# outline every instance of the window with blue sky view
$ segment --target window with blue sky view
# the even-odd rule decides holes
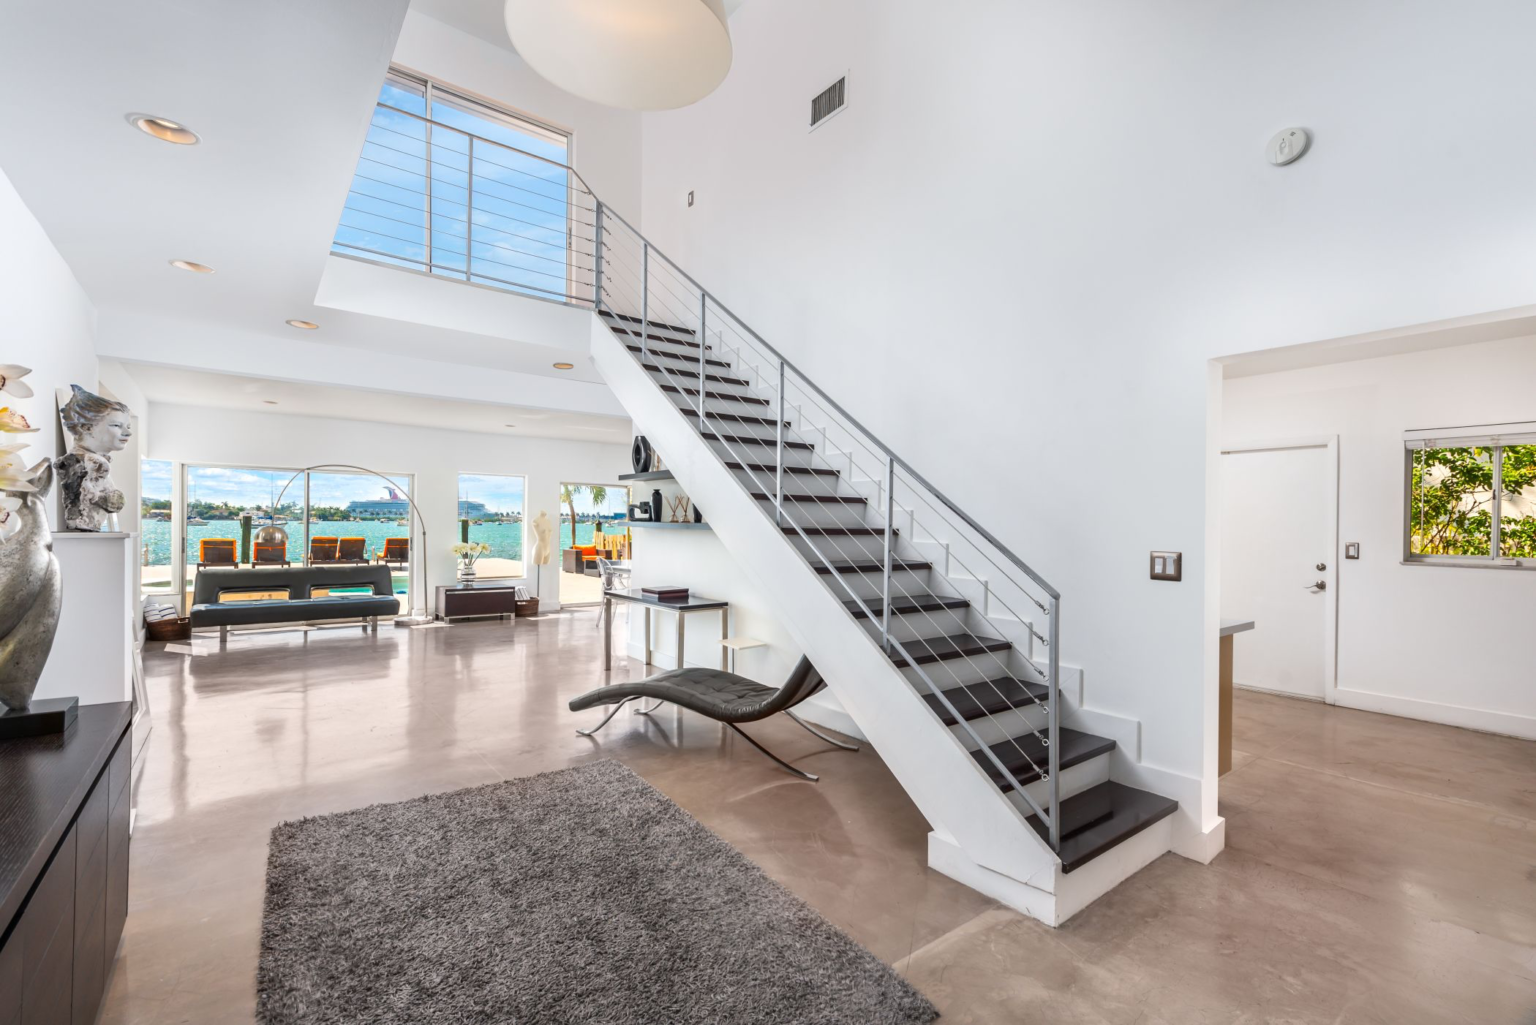
[[[333,252],[549,298],[571,297],[572,181],[567,166],[570,137],[559,131],[454,92],[434,82],[392,69],[383,85],[335,237]]]

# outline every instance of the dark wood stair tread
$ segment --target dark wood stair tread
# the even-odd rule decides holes
[[[845,574],[882,573],[884,568],[883,561],[865,560],[833,560],[828,564],[818,564],[813,567],[818,574],[827,575],[834,573]],[[895,559],[892,563],[893,571],[908,571],[919,572],[931,569],[932,563],[925,561]]]
[[[689,348],[696,350],[700,347],[696,340],[669,337],[652,333],[644,336],[648,341],[663,344],[669,344]],[[615,334],[636,338],[642,338],[641,330],[611,326],[610,330]],[[706,352],[712,350],[711,346],[705,345]]]
[[[861,496],[824,495],[817,495],[801,493],[787,493],[782,497],[788,502],[857,505],[867,504],[867,500]],[[774,496],[761,492],[753,492],[750,497],[762,501],[774,501]]]
[[[705,398],[723,401],[732,401],[765,406],[770,405],[770,400],[750,395],[740,395],[711,391],[706,391]],[[698,389],[694,387],[686,387],[682,388],[671,384],[662,384],[659,388],[664,392],[694,395],[698,396]]]
[[[839,476],[839,470],[827,468],[786,465],[782,468],[786,474],[794,474],[828,476]],[[741,471],[773,473],[776,468],[773,464],[753,463],[744,463],[736,461],[725,461],[724,466],[729,469]]]
[[[779,422],[772,418],[730,413],[708,412],[706,418],[721,421],[728,424],[753,424],[767,426],[776,426]],[[678,409],[685,416],[697,418],[699,414],[698,410],[685,406]],[[790,421],[782,421],[785,427],[789,427]]]
[[[1039,780],[1041,771],[1048,767],[1048,747],[1033,733],[1026,733],[1011,740],[991,745],[991,751],[1008,769],[1022,786]],[[1059,771],[1115,750],[1114,740],[1062,727],[1059,731]],[[982,751],[972,751],[971,755],[1004,792],[1013,789],[1012,782],[1004,777]],[[1013,717],[1022,731],[1025,727],[1022,719]],[[999,720],[1006,725],[1010,716],[1006,715]]]
[[[647,325],[653,329],[670,331],[677,334],[694,335],[695,331],[691,328],[659,321],[618,313],[606,309],[598,311],[601,316],[609,320],[615,320],[634,325]]]
[[[751,382],[745,379],[723,376],[706,372],[705,377],[707,381],[746,387],[750,386]],[[642,368],[653,374],[661,374],[669,377],[676,376],[674,372],[651,363],[641,363]],[[690,375],[692,380],[697,380],[697,375]]]
[[[749,436],[721,435],[713,431],[700,434],[706,440],[717,440],[734,443],[753,444],[772,446],[778,444],[777,439],[770,437],[765,438]],[[786,449],[805,450],[813,450],[812,443],[784,440],[783,445]]]
[[[962,609],[969,606],[970,602],[963,598],[929,594],[896,596],[891,601],[891,615],[904,615],[944,610]],[[880,617],[883,613],[884,603],[883,599],[876,598],[865,601],[863,608],[858,601],[852,600],[843,602],[855,619],[863,619],[871,616]]]
[[[970,721],[1016,708],[1031,707],[1038,701],[1044,704],[1049,696],[1049,689],[1046,685],[1009,677],[1002,677],[993,680],[944,689],[943,692],[963,720]],[[923,697],[945,725],[954,726],[958,721],[936,694],[924,693]]]
[[[1013,646],[1005,639],[981,638],[966,634],[959,634],[918,640],[902,641],[902,646],[920,666],[921,665],[963,657],[1008,651]],[[893,649],[891,653],[892,662],[899,668],[906,668],[909,664],[907,658]]]
[[[1061,844],[1059,853],[1065,873],[1073,871],[1176,811],[1179,803],[1169,798],[1110,780],[1061,801]],[[1048,840],[1049,832],[1045,824],[1034,814],[1027,820],[1041,837]]]
[[[626,347],[632,352],[644,355],[648,358],[664,358],[681,361],[697,367],[700,361],[696,356],[667,352],[654,349],[643,350],[641,346],[625,342]],[[730,368],[732,364],[728,361],[707,357],[704,361],[706,365],[719,367]]]
[[[837,536],[884,536],[884,527],[806,525],[800,526],[791,526],[782,527],[784,533],[791,536],[804,535],[832,537]],[[892,531],[893,535],[900,531]]]

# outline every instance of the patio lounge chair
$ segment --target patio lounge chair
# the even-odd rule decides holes
[[[614,706],[597,726],[576,732],[582,736],[591,736],[607,724],[625,703],[643,698],[656,700],[656,705],[642,711],[648,713],[664,702],[671,702],[726,725],[787,771],[813,782],[820,778],[786,763],[740,729],[738,724],[760,721],[781,712],[819,738],[839,748],[856,752],[859,748],[825,735],[793,714],[792,709],[826,685],[807,658],[802,656],[781,688],[774,689],[738,675],[714,669],[689,667],[668,671],[640,680],[601,687],[570,700],[571,711],[579,711],[606,703]]]
[[[336,559],[338,563],[355,564],[368,564],[367,538],[363,537],[343,537],[338,540]]]
[[[410,537],[391,537],[385,539],[385,545],[383,550],[375,554],[375,563],[405,566],[409,562],[410,542]]]
[[[286,544],[276,543],[269,544],[255,543],[253,553],[253,565],[289,567],[290,561],[287,556]]]
[[[309,562],[313,564],[331,564],[337,561],[338,538],[333,536],[315,536],[310,539]]]
[[[197,566],[199,570],[209,567],[233,567],[238,565],[236,556],[237,540],[230,538],[206,538],[199,541],[199,560]]]

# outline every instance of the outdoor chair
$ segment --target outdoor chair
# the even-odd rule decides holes
[[[630,587],[631,575],[630,567],[616,565],[615,561],[607,558],[599,557],[597,561],[603,591],[624,589]],[[601,629],[604,621],[601,615],[597,617],[597,627]]]
[[[385,539],[385,545],[383,550],[375,554],[375,563],[404,565],[409,562],[410,537],[391,537]]]
[[[626,702],[650,698],[656,702],[640,714],[648,714],[664,702],[671,702],[728,726],[778,765],[801,778],[814,782],[820,777],[793,767],[741,730],[739,724],[761,721],[781,711],[813,735],[843,750],[856,751],[860,748],[829,737],[793,714],[791,709],[817,692],[826,684],[807,658],[802,655],[782,687],[774,689],[741,676],[716,669],[689,667],[668,671],[640,680],[603,686],[569,701],[571,711],[580,711],[606,703],[614,706],[597,726],[575,732],[582,736],[591,736],[606,725]]]
[[[255,543],[253,553],[253,565],[290,567],[290,561],[287,555],[287,548],[285,544],[277,543]]]
[[[238,565],[236,556],[237,540],[230,538],[206,538],[199,541],[199,560],[197,566],[199,570],[209,567],[233,567]]]
[[[310,564],[331,564],[337,562],[338,538],[333,536],[317,536],[310,539],[309,560]]]
[[[363,537],[343,537],[338,540],[336,559],[338,563],[355,564],[368,564],[367,538]]]

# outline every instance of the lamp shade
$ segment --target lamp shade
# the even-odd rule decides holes
[[[733,52],[722,0],[505,0],[504,17],[509,36],[519,55],[540,75],[566,91],[593,102],[632,110],[661,110],[682,107],[704,98],[720,84],[730,67]]]

